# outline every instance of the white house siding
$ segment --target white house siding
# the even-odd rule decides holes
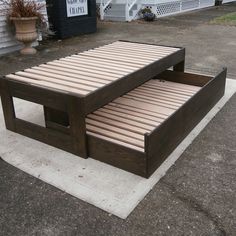
[[[235,2],[236,0],[223,0],[223,5],[224,3]]]
[[[18,50],[22,47],[22,44],[21,44],[15,39],[14,34],[14,28],[8,24],[6,20],[6,16],[2,13],[0,13],[0,55],[8,53],[13,51]],[[45,16],[47,20],[46,6],[43,10],[42,8],[42,12]],[[45,4],[45,0],[37,0],[38,3],[42,3]],[[2,10],[4,6],[0,2],[0,7]]]

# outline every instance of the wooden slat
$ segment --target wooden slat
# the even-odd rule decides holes
[[[106,54],[106,53],[93,50],[94,51],[87,51],[80,54],[83,55],[88,55],[94,57],[99,57],[111,59],[116,60],[120,60],[124,61],[128,60],[130,62],[129,60],[132,59],[132,63],[137,64],[139,64],[144,65],[153,61],[155,60],[151,59],[142,59],[133,57],[130,55],[129,54],[125,55],[117,55],[110,53]]]
[[[101,65],[97,65],[91,62],[91,64],[88,63],[81,60],[80,59],[71,57],[72,58],[67,57],[69,58],[63,58],[59,60],[64,61],[70,61],[76,63],[81,67],[89,69],[92,69],[97,71],[114,72],[112,73],[122,76],[134,70],[129,70],[123,71],[119,70],[118,71],[116,67],[111,67],[113,66],[107,68],[102,66],[103,65],[101,62]]]
[[[38,66],[45,69],[46,67],[46,69],[57,70],[59,72],[70,72],[72,76],[73,75],[77,77],[76,78],[84,79],[90,81],[97,82],[105,84],[109,83],[110,80],[108,80],[97,78],[87,76],[83,75],[80,75],[78,71],[76,70],[71,69],[66,67],[62,67],[51,65],[42,64],[42,65]]]
[[[73,55],[70,57],[73,57],[81,59],[83,58],[83,60],[96,64],[96,63],[101,62],[105,65],[108,64],[108,65],[112,65],[114,66],[119,65],[118,69],[120,68],[124,69],[122,68],[131,69],[138,69],[142,67],[141,65],[135,65],[130,62],[131,61],[127,62],[117,61],[109,59],[101,58],[94,58],[89,56],[77,55]]]
[[[29,72],[34,74],[41,75],[49,77],[51,77],[67,81],[72,82],[83,85],[86,85],[91,87],[95,89],[100,87],[104,85],[105,84],[93,82],[87,82],[84,80],[79,79],[72,77],[68,74],[69,75],[61,75],[48,71],[47,72],[40,70],[36,67],[35,67],[31,69],[26,69],[25,72]]]
[[[5,77],[11,79],[16,80],[30,84],[42,87],[47,87],[54,90],[60,90],[69,93],[69,92],[74,93],[85,95],[89,93],[86,91],[73,88],[56,84],[50,82],[44,81],[43,82],[38,80],[30,79],[25,77],[19,76],[12,74],[8,75]]]
[[[142,86],[149,88],[155,89],[156,91],[161,90],[159,91],[164,91],[169,92],[173,94],[174,93],[188,96],[192,96],[193,94],[193,93],[182,91],[176,90],[170,87],[164,87],[156,85],[146,83]]]
[[[131,117],[136,117],[140,122],[140,118],[145,118],[143,119],[147,120],[148,124],[154,124],[154,126],[156,122],[160,123],[164,121],[166,119],[162,117],[158,117],[158,116],[151,113],[147,114],[147,112],[140,110],[142,109],[137,109],[130,107],[124,106],[117,104],[110,103],[104,107],[110,110],[117,111],[123,114],[127,114],[133,116]]]
[[[146,44],[130,42],[125,42],[117,41],[119,42],[114,42],[114,45],[119,45],[135,47],[142,48],[150,50],[152,49],[153,51],[156,50],[162,51],[161,50],[170,52],[174,52],[180,50],[179,48],[169,47],[156,45]]]
[[[106,118],[95,114],[89,114],[87,117],[93,120],[94,120],[105,123],[106,124],[112,125],[116,127],[120,128],[136,133],[143,135],[149,131],[151,131],[150,130],[138,127],[136,127],[132,124],[129,124],[122,122],[111,119]]]
[[[102,128],[97,127],[92,125],[87,124],[86,127],[87,130],[94,133],[102,135],[106,137],[113,138],[119,141],[122,141],[133,145],[142,148],[144,148],[144,142],[136,139],[134,139],[130,137],[125,136],[121,134],[115,133],[111,131],[107,130],[105,130]]]
[[[149,99],[142,98],[135,96],[133,96],[128,94],[126,95],[125,95],[121,98],[125,98],[136,101],[144,102],[148,104],[157,105],[161,107],[170,109],[175,110],[180,106],[174,105],[172,105],[161,102],[156,101],[152,101]]]
[[[154,89],[150,88],[146,88],[143,86],[139,86],[141,87],[137,87],[134,91],[136,91],[140,92],[154,96],[159,96],[166,99],[169,99],[177,101],[184,102],[190,98],[192,96],[187,96],[179,94],[174,94],[170,92],[160,91],[160,90],[158,91]]]
[[[133,48],[137,48],[145,50],[149,51],[147,50],[150,50],[156,52],[156,51],[160,52],[160,51],[164,52],[168,52],[170,53],[175,52],[179,50],[179,48],[168,47],[155,45],[142,44],[136,43],[127,43],[129,44],[122,42],[115,42],[114,45],[117,46],[123,46],[124,48],[126,47]]]
[[[150,93],[149,91],[145,91],[137,89],[134,89],[131,93],[131,94],[135,94],[147,97],[148,98],[158,99],[158,100],[162,101],[162,100],[166,102],[172,102],[176,104],[182,104],[188,99],[177,99],[173,96],[172,98],[163,96],[158,93]]]
[[[81,78],[81,77],[76,74],[71,73],[57,70],[53,69],[46,68],[38,66],[39,67],[32,67],[32,69],[37,69],[38,73],[43,72],[49,73],[53,73],[55,76],[59,75],[70,76],[70,77],[75,79],[79,81],[79,83],[81,83],[89,85],[98,86],[102,86],[107,83],[101,80],[97,80],[91,79],[93,80],[88,80],[88,77]]]
[[[94,59],[98,58],[110,60],[114,61],[118,61],[126,63],[129,63],[134,65],[137,66],[144,66],[150,63],[151,62],[140,62],[136,60],[137,61],[132,60],[132,63],[130,63],[131,61],[131,60],[125,57],[119,57],[109,56],[101,54],[100,55],[93,53],[94,54],[89,53],[85,52],[87,53],[79,54],[87,57],[95,58]]]
[[[142,122],[140,122],[140,119],[136,119],[136,121],[133,116],[129,115],[125,115],[125,113],[117,112],[115,112],[111,110],[104,108],[102,108],[94,112],[94,114],[104,117],[114,120],[126,123],[127,124],[131,125],[134,127],[138,127],[146,130],[146,132],[151,130],[158,125],[158,122],[155,122],[155,125],[152,125],[146,121],[146,124],[145,124]]]
[[[173,100],[171,101],[167,99],[162,97],[163,96],[151,96],[145,93],[135,92],[137,91],[132,91],[128,93],[130,94],[129,95],[135,96],[136,97],[143,98],[150,101],[154,101],[163,102],[163,103],[175,106],[179,106],[183,104],[183,102],[179,102],[175,100]]]
[[[58,61],[64,65],[67,65],[76,67],[77,69],[80,73],[82,72],[86,72],[93,73],[95,75],[110,76],[108,77],[115,78],[119,78],[123,76],[124,75],[126,74],[122,73],[124,74],[116,74],[112,72],[100,71],[93,68],[91,69],[92,68],[87,68],[81,67],[79,63],[75,61],[69,60],[59,60],[54,62],[58,62]]]
[[[108,76],[96,74],[95,72],[93,73],[85,72],[81,71],[80,72],[79,67],[71,65],[72,66],[66,65],[62,62],[60,61],[55,61],[53,62],[48,62],[47,65],[53,65],[65,67],[79,70],[79,71],[80,73],[80,74],[92,77],[104,79],[111,80],[111,81],[120,77],[117,76]]]
[[[177,83],[171,84],[173,85],[167,84],[166,84],[165,80],[164,82],[160,82],[153,80],[151,80],[147,82],[147,84],[151,84],[151,85],[160,87],[165,88],[171,89],[175,91],[180,91],[192,94],[196,93],[199,90],[191,90],[185,87],[184,84],[181,86],[175,84]]]
[[[113,55],[131,58],[137,59],[146,60],[150,61],[157,60],[163,57],[162,55],[156,56],[144,55],[140,55],[137,53],[135,53],[131,51],[125,50],[127,51],[118,50],[118,49],[116,50],[112,49],[114,50],[100,49],[94,49],[93,53],[94,52],[98,52],[102,54]]]
[[[145,119],[151,120],[153,117],[154,121],[158,121],[159,122],[158,118],[159,119],[161,119],[161,121],[162,121],[168,117],[168,115],[157,113],[159,112],[152,111],[140,108],[141,107],[137,108],[136,108],[132,106],[130,106],[126,104],[121,104],[113,102],[111,102],[110,101],[109,106],[118,107],[126,110],[133,111],[137,113],[137,115],[138,117],[138,114],[143,115],[148,115],[149,119],[145,117]]]
[[[178,87],[182,89],[185,89],[190,91],[197,92],[202,88],[198,86],[191,85],[180,83],[178,83],[170,81],[165,80],[164,84],[170,86],[178,88]],[[156,82],[154,81],[158,82],[158,80],[152,80],[152,81]]]
[[[143,134],[139,134],[135,132],[130,131],[122,128],[119,128],[113,125],[107,124],[103,122],[98,121],[88,118],[86,118],[86,124],[92,125],[103,129],[106,130],[114,132],[114,134],[121,134],[125,136],[130,137],[137,140],[144,141],[144,136]]]
[[[114,102],[119,104],[123,104],[131,106],[138,108],[142,108],[143,110],[147,110],[157,112],[161,114],[168,115],[170,115],[175,111],[167,108],[161,107],[157,105],[148,104],[144,102],[136,101],[129,99],[123,98],[119,98],[113,101]]]
[[[126,142],[119,141],[119,140],[107,137],[104,136],[96,133],[94,133],[87,131],[87,134],[98,138],[101,139],[114,143],[115,143],[122,146],[137,150],[138,151],[144,152],[144,148],[141,148],[134,145],[130,144]]]
[[[111,46],[113,45],[102,48],[98,48],[102,51],[102,50],[113,51],[113,50],[115,51],[119,51],[129,53],[133,53],[146,56],[150,55],[153,56],[162,56],[162,57],[166,56],[170,54],[169,52],[156,51],[156,52],[148,50],[137,48],[130,47],[116,46]]]
[[[23,72],[19,71],[21,72],[16,72],[16,75],[18,75],[26,77],[33,80],[40,80],[42,83],[46,81],[47,82],[52,82],[56,85],[61,85],[79,89],[84,90],[89,92],[94,90],[94,88],[87,86],[83,85],[79,85],[75,83],[64,81],[66,80],[61,80],[50,77],[42,76],[43,75],[38,75],[26,72]]]

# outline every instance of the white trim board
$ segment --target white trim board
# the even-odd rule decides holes
[[[0,139],[0,155],[5,161],[29,174],[46,182],[80,199],[123,219],[127,218],[129,214],[133,211],[138,204],[148,193],[153,187],[166,173],[169,168],[170,168],[208,123],[225,104],[236,91],[236,80],[227,79],[226,90],[225,95],[198,125],[194,129],[148,180],[90,158],[86,160],[31,139],[6,130],[4,125],[4,121],[1,107],[0,110],[0,137],[4,137]],[[32,104],[25,105],[22,100],[16,100],[17,110],[15,111],[25,117],[30,117],[31,120],[38,121],[41,119],[39,106]]]

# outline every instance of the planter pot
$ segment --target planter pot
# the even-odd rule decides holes
[[[16,39],[21,42],[24,43],[24,47],[25,46],[21,51],[22,54],[34,54],[38,51],[35,49],[31,47],[32,43],[37,39],[38,35],[36,29],[36,22],[38,18],[36,17],[11,17],[10,19],[14,22],[16,33]]]
[[[144,13],[143,16],[144,20],[149,21],[154,21],[155,17],[155,14],[153,13]]]

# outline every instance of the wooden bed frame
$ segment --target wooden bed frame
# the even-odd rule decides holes
[[[226,74],[226,69],[223,69],[217,76],[213,77],[184,73],[184,67],[185,51],[182,47],[177,50],[130,73],[86,94],[78,94],[76,90],[70,91],[64,91],[57,88],[43,86],[37,81],[38,84],[34,84],[24,81],[18,80],[19,75],[24,75],[32,71],[26,70],[0,79],[0,87],[2,104],[5,120],[6,128],[10,130],[64,150],[84,158],[90,157],[107,163],[141,176],[148,178],[161,164],[173,150],[224,94]],[[97,135],[87,129],[91,126],[92,131],[97,129],[98,125],[108,126],[108,124],[102,124],[90,119],[97,111],[120,97],[135,96],[136,100],[143,101],[142,94],[133,92],[135,89],[139,89],[147,83],[154,83],[153,80],[160,81],[170,81],[178,84],[196,86],[200,88],[188,100],[184,102],[171,114],[165,117],[160,124],[142,135],[143,145],[142,150],[125,145],[125,142],[113,142],[112,139]],[[44,105],[45,127],[40,126],[23,120],[16,117],[13,100],[14,97],[39,104]],[[155,103],[159,103],[157,98],[152,99]],[[102,55],[107,55],[101,47]],[[173,71],[166,70],[173,66]],[[94,53],[100,55],[96,48]],[[113,128],[113,137],[116,130],[121,131]],[[129,49],[130,41],[126,49]],[[111,51],[115,49],[111,45]],[[109,48],[105,48],[109,53]],[[116,57],[120,60],[120,55]],[[93,126],[87,122],[92,122]],[[140,140],[141,135],[137,136]]]

